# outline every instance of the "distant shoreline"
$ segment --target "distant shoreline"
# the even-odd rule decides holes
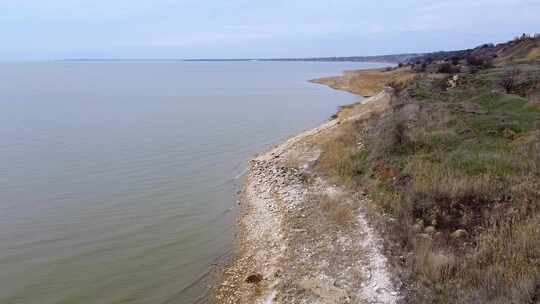
[[[406,54],[385,55],[371,56],[345,56],[323,57],[316,57],[280,58],[192,58],[188,59],[178,58],[165,58],[161,59],[149,58],[135,58],[131,59],[117,58],[72,58],[55,60],[53,61],[66,62],[129,62],[142,61],[165,62],[253,62],[257,61],[262,62],[356,62],[379,63],[397,63],[404,62],[412,58],[423,55],[419,53],[408,53]]]

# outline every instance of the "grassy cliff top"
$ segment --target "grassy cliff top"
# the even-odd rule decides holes
[[[357,92],[386,85],[392,86],[395,92],[387,111],[364,120],[341,124],[342,132],[324,143],[319,169],[337,182],[345,184],[353,191],[368,191],[374,202],[372,208],[388,240],[387,249],[406,287],[409,303],[536,303],[540,298],[540,84],[539,38],[522,37],[509,43],[477,49],[462,57],[450,56],[416,62],[391,70],[370,71],[345,77],[347,88],[358,86]]]

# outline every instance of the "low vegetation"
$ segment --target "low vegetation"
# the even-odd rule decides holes
[[[376,69],[368,70],[348,71],[344,76],[323,78],[314,80],[311,82],[325,84],[335,88],[343,89],[362,96],[372,96],[383,90],[386,85],[391,82],[397,84],[404,84],[411,80],[414,75],[410,66],[401,65],[401,67],[393,68]]]
[[[341,196],[320,195],[315,198],[322,214],[324,218],[333,224],[340,228],[349,228],[353,226],[355,222],[355,213],[354,211],[355,207],[350,201],[345,198]]]
[[[387,248],[406,285],[408,303],[537,303],[540,299],[540,109],[536,103],[540,90],[540,62],[529,55],[538,53],[539,37],[522,36],[504,45],[486,45],[472,51],[442,55],[436,59],[415,62],[401,69],[413,70],[404,82],[386,82],[396,89],[389,110],[360,121],[343,123],[337,136],[322,144],[323,152],[318,164],[318,170],[333,180],[344,184],[352,191],[366,191],[372,198],[373,206],[389,241]]]

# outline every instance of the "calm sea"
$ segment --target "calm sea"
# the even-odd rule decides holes
[[[213,262],[230,251],[234,236],[235,194],[239,187],[241,175],[250,156],[285,137],[323,122],[341,105],[356,101],[359,97],[306,82],[310,78],[339,74],[342,70],[380,66],[376,64],[287,62],[60,62],[56,63],[12,63],[0,65],[0,256],[0,303],[104,303],[192,303],[206,292],[205,278]]]

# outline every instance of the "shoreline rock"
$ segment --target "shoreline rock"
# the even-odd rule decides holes
[[[239,220],[238,245],[234,259],[223,271],[221,284],[215,287],[210,302],[219,303],[262,303],[266,304],[283,303],[354,303],[361,301],[395,304],[400,298],[398,285],[393,281],[386,267],[386,259],[382,254],[381,241],[370,227],[361,207],[368,197],[345,195],[342,189],[328,183],[311,171],[320,154],[318,146],[320,137],[328,135],[342,123],[351,120],[359,119],[373,111],[379,111],[389,102],[390,92],[384,91],[366,100],[348,115],[328,122],[290,138],[250,161],[240,202],[242,210]],[[345,227],[336,227],[321,211],[321,198],[344,199],[352,208],[355,220],[353,224]],[[296,165],[292,167],[288,161],[294,155]],[[305,176],[310,176],[311,181],[307,182]]]

